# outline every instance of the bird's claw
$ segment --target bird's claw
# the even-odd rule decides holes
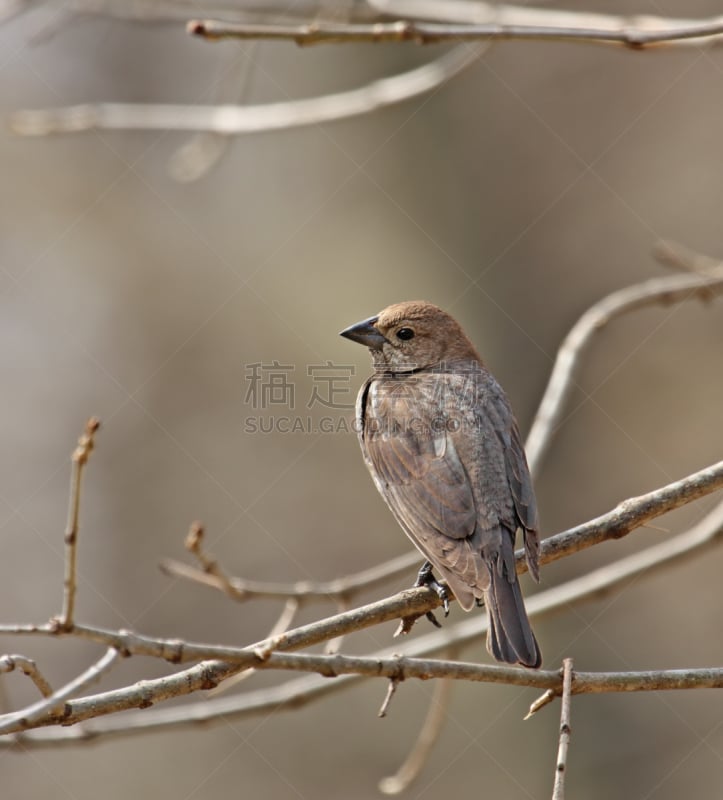
[[[415,587],[426,586],[434,591],[441,600],[445,617],[449,616],[449,592],[446,585],[439,582],[434,576],[432,564],[427,561],[421,567],[414,585]],[[441,627],[431,611],[425,615],[436,627]]]
[[[425,616],[434,626],[438,628],[442,628],[442,626],[432,611],[428,611]]]

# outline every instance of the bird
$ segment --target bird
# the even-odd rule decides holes
[[[398,522],[425,560],[415,585],[427,584],[438,592],[448,613],[448,587],[465,612],[484,604],[489,618],[487,650],[497,661],[537,669],[542,663],[540,648],[530,626],[516,572],[514,545],[518,529],[522,532],[528,572],[539,582],[539,527],[537,505],[519,429],[506,395],[457,321],[442,309],[425,301],[407,301],[388,306],[384,310],[341,331],[339,335],[369,348],[374,371],[359,390],[354,421],[364,460],[378,490]]]

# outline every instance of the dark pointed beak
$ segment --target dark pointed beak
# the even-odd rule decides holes
[[[375,326],[379,316],[374,316],[357,323],[341,331],[340,335],[353,341],[368,347],[373,350],[379,350],[387,340],[378,330]]]

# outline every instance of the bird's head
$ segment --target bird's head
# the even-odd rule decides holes
[[[473,359],[479,361],[479,356],[459,324],[447,313],[433,304],[423,301],[408,301],[389,306],[378,314],[353,325],[341,331],[340,335],[369,347],[376,370],[395,373],[408,372],[437,367],[444,363],[462,359]]]

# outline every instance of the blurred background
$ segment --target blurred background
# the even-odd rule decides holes
[[[352,413],[311,399],[329,388],[313,367],[342,366],[333,401],[347,406],[369,371],[368,353],[337,336],[339,330],[395,301],[423,298],[442,306],[459,319],[510,396],[524,434],[528,430],[561,340],[582,311],[610,291],[667,272],[649,254],[661,236],[716,257],[723,256],[723,50],[692,47],[642,53],[573,44],[513,42],[493,46],[471,67],[432,93],[355,119],[235,139],[217,166],[196,182],[178,182],[169,170],[188,133],[98,131],[36,139],[0,133],[0,368],[3,412],[0,418],[0,604],[3,622],[42,622],[60,610],[69,454],[91,413],[104,421],[86,477],[80,535],[78,619],[158,635],[243,645],[263,637],[280,610],[271,602],[241,604],[159,573],[161,557],[183,557],[183,539],[192,519],[204,520],[210,549],[230,573],[262,580],[329,579],[377,564],[410,548],[366,474],[354,433],[343,430]],[[306,707],[197,728],[111,739],[62,749],[0,751],[4,796],[90,798],[146,797],[370,798],[405,757],[424,718],[433,688],[429,683],[403,683],[383,721],[376,717],[386,686],[368,680]],[[595,341],[553,445],[536,481],[544,535],[555,533],[722,458],[723,308],[716,301],[650,308],[618,320]],[[441,56],[444,47],[348,45],[300,49],[289,43],[208,43],[187,37],[182,23],[137,23],[96,15],[65,16],[62,4],[46,3],[0,26],[0,102],[5,120],[18,109],[100,102],[212,103],[223,81],[250,60],[243,101],[264,103],[344,91]],[[723,776],[723,705],[718,693],[697,692],[575,698],[568,789],[572,796],[670,799],[718,797]],[[720,553],[714,551],[534,623],[548,669],[570,655],[579,669],[613,670],[710,666],[722,663]],[[408,796],[426,798],[472,792],[511,799],[549,797],[557,744],[558,706],[522,722],[535,690],[471,684],[455,686],[444,734]],[[543,589],[670,536],[696,522],[716,501],[710,497],[614,544],[594,548],[543,570]],[[6,639],[0,649],[36,657],[54,687],[70,679],[101,653],[89,643]],[[580,9],[687,16],[716,14],[716,2],[577,3]],[[273,408],[255,408],[253,375],[269,378],[275,361],[295,390]],[[136,658],[118,666],[105,687],[163,674],[163,665]],[[349,638],[344,651],[367,653],[392,644],[392,623]],[[312,421],[302,431],[261,433],[248,420],[281,415]],[[15,674],[2,679],[13,706],[33,698],[27,679]],[[411,574],[359,599],[374,600],[413,582]],[[271,684],[284,676],[259,675],[240,685],[238,691]],[[299,621],[310,621],[334,610],[322,603],[305,609]],[[461,655],[488,661],[482,640]],[[331,432],[317,432],[322,416],[334,420]]]

